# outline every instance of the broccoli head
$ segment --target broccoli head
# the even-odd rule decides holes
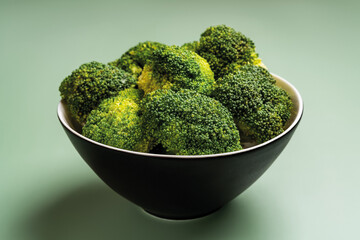
[[[82,65],[63,80],[59,88],[60,94],[62,98],[67,104],[72,115],[80,124],[84,124],[89,113],[98,106],[101,101],[106,98],[117,95],[119,91],[134,85],[136,84],[136,79],[131,75],[115,67],[93,61]]]
[[[247,64],[261,65],[261,61],[258,57],[258,55],[255,51],[255,46],[252,40],[241,33],[236,31],[232,28],[222,25],[209,27],[201,34],[199,47],[198,48],[197,53],[208,61],[209,64],[214,73],[216,78],[223,77],[229,68],[235,67],[229,65],[233,64],[241,66]]]
[[[244,137],[249,137],[255,140],[258,144],[269,140],[275,137],[280,134],[284,131],[283,127],[284,123],[276,110],[273,105],[269,104],[264,104],[263,106],[253,113],[235,119],[237,125]]]
[[[152,137],[155,145],[160,144],[168,153],[180,155],[196,155],[213,154],[234,151],[242,149],[240,142],[240,137],[232,116],[230,112],[219,102],[209,97],[193,91],[185,89],[177,91],[160,89],[149,94],[143,99],[143,112],[142,117],[147,120],[144,123],[144,128],[147,135]]]
[[[120,92],[117,96],[103,100],[99,106],[89,114],[88,119],[82,130],[83,135],[95,141],[111,146],[124,149],[142,152],[147,152],[149,147],[148,141],[143,133],[141,119],[139,116],[139,105],[142,95],[141,90],[130,88]]]
[[[160,48],[153,52],[143,69],[138,81],[138,87],[143,90],[145,94],[160,89],[171,89],[175,90],[182,89],[188,89],[196,91],[200,93],[209,94],[213,89],[215,82],[213,73],[207,61],[194,52],[185,49],[180,47],[172,46],[166,46]]]
[[[225,68],[223,70],[223,76],[225,76],[229,74],[233,74],[239,71],[245,72],[244,71],[248,72],[248,74],[252,74],[254,78],[259,78],[266,79],[268,82],[269,80],[273,83],[275,83],[275,79],[271,77],[270,73],[268,71],[266,66],[262,64],[262,63],[258,65],[254,64],[249,64],[241,65],[236,62],[229,65]],[[262,79],[257,79],[260,80]]]
[[[283,122],[286,123],[289,119],[291,114],[292,102],[288,93],[284,90],[276,86],[276,81],[267,70],[262,67],[257,66],[253,65],[245,65],[238,70],[244,75],[246,75],[245,79],[254,79],[252,80],[260,83],[260,87],[259,89],[262,97],[262,101],[267,104],[271,104],[276,110],[276,111],[280,116]]]
[[[275,85],[275,81],[268,71],[258,66],[244,66],[234,73],[226,75],[222,78],[218,79],[217,85],[212,95],[216,99],[226,106],[232,114],[242,134],[250,137],[254,139],[259,143],[264,142],[278,135],[283,132],[283,128],[285,124],[290,117],[291,113],[292,103],[289,95],[282,89]]]
[[[142,42],[131,48],[121,56],[122,57],[108,64],[112,65],[122,69],[127,72],[132,74],[137,78],[139,77],[145,64],[146,64],[147,59],[152,55],[153,51],[165,45],[157,42],[147,41],[146,42]]]
[[[192,42],[186,43],[181,46],[183,48],[187,50],[194,51],[192,52],[197,52],[199,48],[200,42],[198,41],[194,41]]]

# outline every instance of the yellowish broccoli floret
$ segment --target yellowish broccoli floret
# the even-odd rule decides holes
[[[210,94],[213,89],[215,82],[213,73],[207,61],[194,52],[175,46],[164,46],[153,52],[146,64],[139,78],[138,83],[139,88],[143,90],[146,94],[159,89],[171,89],[175,90],[182,89],[188,89],[205,94]]]
[[[108,64],[112,65],[122,69],[125,71],[134,75],[134,77],[138,78],[141,73],[146,62],[155,50],[156,50],[161,47],[165,46],[165,45],[157,42],[147,41],[146,42],[142,42],[131,48],[121,56],[122,57]]]
[[[93,61],[93,62],[83,64],[70,75],[63,80],[59,88],[60,94],[63,100],[66,102],[71,114],[77,121],[79,123],[83,125],[90,112],[97,107],[102,100],[116,95],[123,89],[135,86],[136,80],[132,75],[118,68]]]
[[[148,152],[149,148],[149,142],[143,133],[142,128],[142,121],[138,114],[140,109],[139,105],[142,94],[140,90],[131,88],[122,91],[115,97],[106,99],[102,102],[97,109],[91,112],[83,129],[83,135],[95,141],[111,146],[124,149],[142,152]]]

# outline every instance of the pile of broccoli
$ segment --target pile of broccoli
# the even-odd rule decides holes
[[[170,46],[161,43],[148,41],[140,43],[131,48],[118,59],[107,64],[96,62],[85,63],[63,80],[59,88],[61,97],[72,116],[82,127],[82,134],[95,141],[115,147],[134,151],[181,155],[202,155],[236,151],[245,148],[250,141],[257,144],[267,141],[282,133],[291,114],[292,102],[288,93],[275,85],[275,81],[259,57],[253,41],[241,33],[225,25],[211,26],[201,34],[200,39],[180,46]]]

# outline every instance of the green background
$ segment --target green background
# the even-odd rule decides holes
[[[143,0],[121,1],[0,1],[0,240],[121,239],[273,239],[280,240],[327,239],[359,239],[360,204],[359,109],[360,6],[359,1],[267,1],[263,0],[253,1],[194,1],[147,1]],[[91,170],[79,156],[67,138],[56,116],[57,104],[60,99],[58,89],[60,82],[82,63],[94,60],[106,63],[117,58],[129,48],[141,41],[149,40],[172,44],[181,44],[198,39],[200,34],[210,25],[226,24],[254,39],[261,58],[271,71],[290,81],[302,94],[305,105],[304,116],[290,143],[270,169],[250,188],[221,210],[210,216],[196,220],[175,222],[153,218],[109,189]]]

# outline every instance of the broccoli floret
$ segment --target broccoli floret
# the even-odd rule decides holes
[[[241,33],[236,31],[232,28],[222,25],[209,27],[201,34],[199,47],[198,48],[197,53],[208,61],[209,64],[215,75],[216,79],[223,76],[230,71],[227,69],[235,67],[229,65],[233,64],[241,66],[247,64],[262,65],[257,53],[256,53],[253,41]]]
[[[146,134],[153,137],[154,145],[159,144],[169,153],[180,155],[199,155],[220,153],[234,151],[242,149],[240,142],[240,137],[232,116],[230,112],[219,102],[209,97],[190,90],[184,89],[177,91],[160,89],[149,94],[143,99],[143,112],[142,117],[145,119],[144,126]]]
[[[273,107],[277,109],[276,111],[280,116],[283,122],[286,123],[290,117],[291,113],[290,111],[292,107],[292,102],[288,93],[284,90],[280,88],[275,85],[276,81],[267,70],[262,67],[257,66],[253,65],[246,65],[239,68],[239,71],[246,75],[247,75],[246,79],[253,79],[253,80],[261,83],[260,90],[259,88],[264,103],[270,103]]]
[[[147,152],[149,147],[149,142],[144,134],[143,134],[141,118],[139,116],[139,105],[142,93],[139,89],[129,88],[120,92],[117,96],[103,100],[96,110],[94,110],[89,114],[88,119],[82,130],[83,135],[95,141],[111,146],[124,149],[142,152]]]
[[[236,123],[244,137],[249,137],[253,139],[258,143],[261,143],[269,140],[275,137],[280,134],[284,131],[283,127],[284,123],[276,110],[273,105],[269,104],[264,104],[258,109],[254,113],[235,118]]]
[[[275,84],[275,80],[268,71],[266,67],[263,65],[254,65],[252,64],[240,65],[237,63],[232,63],[224,69],[223,74],[224,72],[223,76],[225,76],[229,74],[233,74],[239,71],[246,72],[249,74],[252,74],[253,77],[260,81],[264,80],[269,81],[273,84]]]
[[[127,72],[132,74],[137,78],[139,77],[148,58],[152,55],[153,51],[154,51],[159,48],[165,46],[164,44],[156,42],[149,41],[143,42],[142,42],[131,48],[121,56],[122,57],[108,64],[112,65],[122,69]]]
[[[259,143],[264,142],[278,135],[284,131],[283,127],[291,114],[292,103],[289,95],[282,89],[276,86],[273,77],[263,68],[255,66],[244,66],[234,73],[227,75],[222,78],[218,79],[217,85],[212,95],[216,99],[226,106],[232,114],[241,132],[245,136],[250,136]]]
[[[192,42],[183,44],[181,47],[187,50],[194,51],[192,52],[197,52],[199,48],[200,42],[198,41],[194,41]]]
[[[59,88],[60,94],[62,98],[67,104],[71,114],[80,124],[84,124],[89,113],[98,106],[101,101],[106,98],[117,95],[119,91],[132,86],[136,84],[136,79],[131,75],[115,67],[93,61],[82,65],[63,80]]]
[[[171,89],[175,90],[182,89],[188,89],[196,91],[200,93],[209,94],[213,89],[215,83],[214,76],[206,60],[194,52],[175,46],[166,46],[154,51],[149,60],[148,60],[138,81],[138,87],[143,90],[145,94],[160,89]]]

